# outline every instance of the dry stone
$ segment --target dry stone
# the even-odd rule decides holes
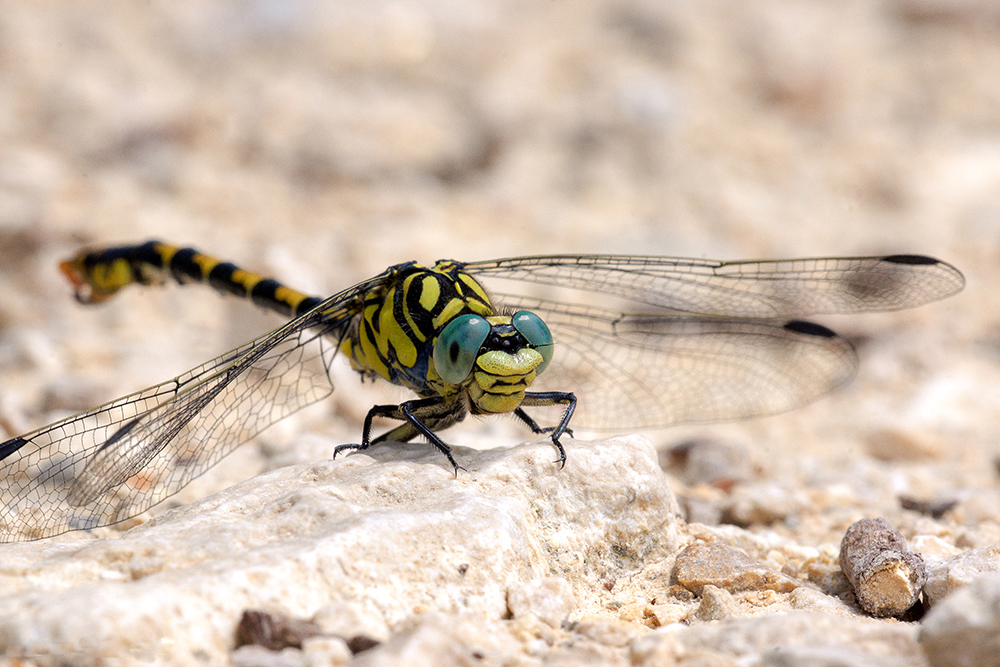
[[[435,612],[503,619],[508,611],[508,591],[558,572],[572,580],[577,591],[601,591],[609,571],[623,581],[644,562],[661,562],[679,547],[677,507],[648,440],[624,438],[590,443],[569,442],[566,468],[553,465],[551,445],[541,441],[519,447],[460,453],[468,470],[456,476],[436,452],[427,448],[378,448],[369,454],[285,468],[255,478],[199,502],[170,511],[116,539],[51,541],[8,545],[0,585],[0,648],[9,654],[39,656],[40,664],[99,664],[103,655],[120,655],[125,665],[158,658],[184,664],[201,655],[223,662],[231,649],[235,624],[245,609],[261,609],[332,626],[367,628],[379,636],[417,614]],[[576,605],[560,583],[553,618],[601,603],[582,599]],[[354,605],[355,612],[336,612],[337,605]]]
[[[992,573],[979,578],[945,598],[928,613],[922,624],[919,639],[928,660],[933,667],[1000,667],[1000,573]]]
[[[677,557],[674,572],[674,577],[678,583],[695,593],[700,595],[707,584],[733,592],[752,590],[772,590],[780,592],[788,592],[797,587],[798,583],[793,579],[748,556],[740,550],[723,543],[698,543],[686,547]]]

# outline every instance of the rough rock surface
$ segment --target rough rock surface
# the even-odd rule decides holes
[[[129,654],[136,662],[159,657],[173,661],[224,660],[243,609],[267,609],[305,618],[334,602],[374,612],[392,627],[416,613],[437,612],[497,619],[533,615],[554,626],[571,614],[598,613],[601,585],[609,572],[619,573],[621,592],[636,596],[668,577],[670,560],[679,547],[680,523],[676,504],[647,439],[633,438],[574,444],[565,469],[552,464],[552,447],[544,442],[463,456],[468,472],[455,476],[434,450],[412,460],[392,460],[401,454],[387,447],[372,454],[285,468],[257,477],[203,501],[169,512],[117,539],[57,544],[33,543],[12,546],[4,572],[0,617],[0,646],[8,652],[97,665],[104,654]],[[581,588],[576,606],[570,584],[552,577],[558,574]],[[175,638],[164,647],[161,637]]]
[[[992,573],[976,579],[963,588],[948,596],[929,612],[920,631],[919,640],[932,667],[994,667],[1000,664],[1000,574]]]
[[[672,658],[679,664],[741,664],[750,660],[758,660],[765,665],[843,665],[918,666],[926,663],[915,640],[915,628],[902,624],[881,623],[874,620],[821,612],[797,611],[749,618],[735,618],[688,628],[676,625],[653,632],[632,644],[631,657],[633,664],[645,667],[668,664]]]
[[[918,602],[927,578],[926,567],[921,556],[909,550],[902,535],[883,519],[867,517],[856,522],[849,527],[841,544],[839,562],[842,571],[851,585],[858,604],[867,612],[875,616],[898,616],[910,609]]]
[[[923,590],[929,605],[933,606],[954,591],[968,585],[985,574],[1000,572],[1000,544],[966,551],[933,563],[928,569],[928,580]]]
[[[895,314],[816,317],[857,344],[861,373],[844,390],[795,412],[725,425],[686,425],[649,434],[667,472],[651,488],[672,490],[687,521],[661,523],[668,501],[621,505],[621,486],[656,473],[647,444],[573,444],[567,470],[554,472],[547,444],[507,449],[529,437],[512,419],[471,420],[443,434],[447,442],[490,450],[484,455],[458,450],[473,474],[454,477],[436,454],[420,444],[329,462],[331,446],[356,441],[367,409],[402,399],[336,365],[334,397],[269,429],[156,511],[153,521],[124,536],[110,528],[34,544],[0,545],[0,666],[16,665],[28,646],[44,652],[33,664],[144,659],[193,664],[422,664],[451,657],[481,665],[602,664],[925,664],[913,623],[861,618],[836,560],[844,530],[863,516],[885,517],[930,567],[928,620],[995,563],[989,549],[1000,543],[1000,400],[1000,122],[1000,13],[994,0],[763,0],[745,3],[580,0],[561,2],[406,0],[183,0],[144,2],[5,2],[0,17],[0,441],[176,375],[278,326],[282,319],[196,287],[127,291],[100,308],[80,308],[55,266],[82,245],[161,240],[192,245],[315,294],[331,294],[403,261],[472,260],[531,254],[612,252],[730,259],[900,253],[929,253],[953,263],[969,277],[966,291],[945,302]],[[670,581],[676,553],[702,543],[727,545],[795,583],[793,591],[704,585],[699,596]],[[234,624],[246,606],[317,624],[324,633],[278,653],[252,647],[232,651]],[[354,655],[345,637],[367,637],[382,644]],[[576,459],[610,465],[607,474],[575,468]],[[123,647],[98,656],[83,645]]]
[[[798,586],[794,580],[770,567],[751,558],[741,551],[726,544],[718,543],[708,543],[690,545],[678,554],[673,575],[676,581],[696,595],[702,594],[704,587],[710,585],[733,592],[749,590],[773,590],[779,592],[789,592]]]

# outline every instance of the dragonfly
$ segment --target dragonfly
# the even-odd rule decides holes
[[[341,356],[362,376],[406,387],[416,396],[397,405],[376,405],[366,414],[360,443],[336,446],[334,456],[385,442],[403,442],[421,436],[441,451],[457,475],[461,467],[439,432],[471,415],[511,415],[553,444],[561,466],[568,460],[561,440],[576,428],[632,430],[778,413],[808,403],[846,383],[857,373],[858,357],[851,343],[826,327],[800,318],[820,314],[889,311],[919,306],[955,294],[965,286],[962,274],[948,263],[922,255],[742,261],[611,255],[544,255],[471,262],[402,263],[327,298],[312,296],[192,249],[153,242],[84,250],[59,265],[82,304],[103,303],[129,284],[203,283],[222,293],[242,297],[288,318],[282,326],[172,379],[0,443],[0,541],[32,540],[119,523],[161,503],[271,424],[333,393],[331,366]],[[375,419],[401,423],[373,438]],[[545,427],[535,418],[539,410],[554,413]]]

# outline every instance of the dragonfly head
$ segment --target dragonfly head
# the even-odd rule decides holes
[[[458,316],[446,325],[435,342],[433,350],[433,362],[438,374],[447,383],[465,386],[473,405],[473,412],[490,413],[510,412],[519,406],[527,389],[550,362],[553,351],[553,341],[549,329],[537,315],[528,311],[519,311],[510,316],[495,316],[485,317],[469,314]]]

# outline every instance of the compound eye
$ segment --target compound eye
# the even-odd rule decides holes
[[[491,330],[491,325],[481,316],[466,314],[455,318],[445,326],[435,342],[432,355],[435,367],[442,379],[452,384],[459,384],[465,381],[471,372],[480,349]]]
[[[512,323],[515,328],[542,357],[543,361],[536,369],[536,373],[541,373],[551,361],[554,349],[554,344],[550,330],[540,317],[529,311],[517,311],[512,318]]]

